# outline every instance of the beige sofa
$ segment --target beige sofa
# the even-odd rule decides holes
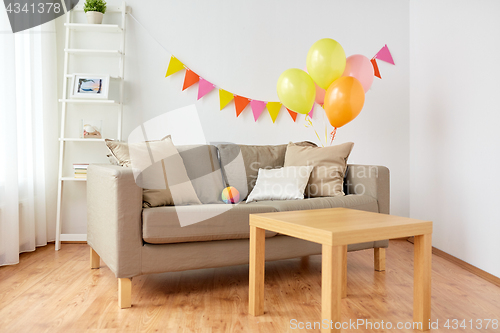
[[[257,213],[341,207],[389,214],[389,170],[385,167],[375,166],[349,165],[345,180],[346,196],[315,198],[281,201],[266,201],[228,205],[221,201],[220,194],[225,185],[232,185],[239,189],[243,200],[253,186],[259,167],[276,167],[283,166],[286,145],[270,146],[242,146],[222,144],[218,146],[186,146],[178,148],[198,196],[204,199],[200,205],[143,208],[143,189],[137,186],[131,169],[114,165],[90,165],[88,169],[87,203],[88,207],[88,243],[91,248],[91,268],[99,268],[101,258],[115,274],[119,282],[119,307],[131,307],[131,278],[139,275],[246,264],[249,262],[249,235],[248,214]],[[306,241],[266,231],[266,260],[278,260],[321,254],[321,245]],[[375,269],[383,270],[384,256],[388,241],[378,241],[348,246],[348,250],[352,251],[375,248]],[[189,218],[192,224],[181,227],[181,219]]]

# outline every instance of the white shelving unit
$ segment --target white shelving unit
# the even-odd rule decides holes
[[[80,99],[82,100],[74,99],[59,99],[59,102],[66,103],[86,104],[102,104],[107,105],[105,104],[112,105],[119,105],[122,103],[112,100],[90,100]]]
[[[66,117],[69,105],[107,106],[117,108],[117,135],[116,139],[121,140],[122,134],[123,90],[125,42],[126,20],[127,8],[125,2],[122,2],[121,6],[107,6],[106,15],[113,14],[121,14],[121,25],[113,24],[96,24],[76,23],[72,22],[74,18],[74,12],[83,12],[83,6],[79,5],[67,13],[65,26],[66,30],[64,56],[64,67],[63,98],[58,100],[62,105],[60,141],[58,184],[57,213],[55,251],[61,249],[61,241],[81,241],[79,235],[71,234],[61,234],[62,226],[61,213],[63,200],[63,184],[69,181],[84,182],[87,180],[64,175],[64,159],[66,146],[65,142],[74,142],[78,144],[92,144],[104,142],[104,139],[90,139],[66,137]],[[118,61],[118,76],[110,76],[110,80],[119,81],[119,100],[107,100],[73,99],[69,98],[68,82],[73,76],[69,71],[69,61],[85,61],[85,56],[102,57],[115,57]],[[120,41],[120,45],[119,49],[90,49],[72,48],[73,32],[106,33],[116,34]],[[110,113],[114,110],[110,109]]]

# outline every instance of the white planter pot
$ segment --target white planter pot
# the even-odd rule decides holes
[[[88,11],[86,14],[88,23],[91,24],[101,24],[102,22],[103,17],[103,13],[94,11]]]

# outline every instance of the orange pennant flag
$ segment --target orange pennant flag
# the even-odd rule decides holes
[[[294,122],[295,122],[297,117],[297,113],[288,109],[289,108],[286,108],[288,111],[290,115]]]
[[[375,58],[372,58],[371,61],[372,64],[374,69],[374,75],[379,78],[381,79],[381,76],[379,70],[378,65]]]
[[[191,70],[190,69],[186,69],[185,77],[183,86],[182,90],[184,90],[189,87],[198,82],[199,80],[199,76]]]
[[[234,99],[236,112],[237,116],[238,117],[250,102],[250,98],[249,100],[248,98],[236,95],[234,95]]]

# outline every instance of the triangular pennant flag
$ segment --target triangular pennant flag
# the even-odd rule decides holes
[[[214,85],[208,81],[200,77],[199,80],[198,96],[198,100],[200,99],[213,89],[215,88],[215,85]]]
[[[294,122],[295,122],[297,117],[297,113],[288,109],[289,108],[286,108]]]
[[[314,112],[315,105],[314,102],[311,110],[308,114],[308,116],[312,119]]]
[[[279,102],[268,102],[267,104],[267,108],[270,115],[274,124],[275,121],[280,111],[281,107],[282,104]]]
[[[374,75],[379,78],[381,79],[381,77],[377,63],[375,58],[372,58],[371,61],[372,64],[374,69]]]
[[[395,65],[391,54],[386,44],[375,56],[375,58],[389,63]]]
[[[248,98],[236,95],[234,95],[235,106],[237,117],[238,117],[245,108],[250,102],[250,101]]]
[[[199,76],[195,73],[189,69],[186,69],[185,77],[183,86],[182,90],[184,90],[189,87],[193,85],[195,83],[199,81]]]
[[[257,121],[257,120],[265,108],[266,106],[266,102],[255,100],[251,100],[250,104],[251,106],[254,117],[254,120]]]
[[[220,108],[221,111],[234,97],[235,96],[231,93],[222,89],[219,89]]]
[[[173,56],[172,55],[168,66],[168,68],[165,77],[167,77],[185,68],[183,64],[178,59]]]

